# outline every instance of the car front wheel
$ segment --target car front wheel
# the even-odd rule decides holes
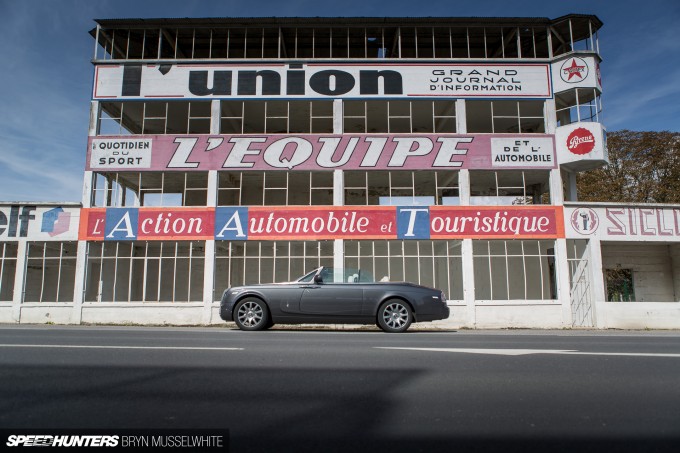
[[[236,303],[234,320],[239,329],[246,331],[253,331],[262,330],[268,327],[270,323],[268,308],[262,300],[254,298],[248,298]]]
[[[409,305],[403,301],[397,300],[390,300],[383,304],[378,311],[378,325],[383,331],[391,333],[398,333],[406,331],[413,321],[413,315]]]

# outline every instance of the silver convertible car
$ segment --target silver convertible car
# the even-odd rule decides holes
[[[396,333],[406,331],[412,323],[446,319],[450,314],[443,291],[405,282],[374,281],[371,277],[358,271],[321,267],[292,282],[231,287],[224,292],[221,300],[220,315],[223,320],[235,322],[240,329],[250,331],[266,329],[276,324],[328,323],[349,324],[377,324],[383,331]]]

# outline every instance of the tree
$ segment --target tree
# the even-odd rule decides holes
[[[578,200],[583,201],[631,202],[650,203],[680,203],[680,133],[667,131],[657,132],[641,132],[625,130],[611,132],[607,134],[607,145],[610,164],[602,168],[579,174],[577,178]]]

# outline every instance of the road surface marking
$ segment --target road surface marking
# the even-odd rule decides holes
[[[0,344],[0,348],[53,348],[76,349],[130,349],[153,350],[215,350],[230,351],[243,350],[243,348],[208,347],[173,347],[151,346],[122,346],[100,345],[51,345],[29,344]]]
[[[604,352],[585,352],[574,350],[554,350],[532,349],[475,349],[453,348],[426,348],[404,347],[375,347],[375,349],[403,350],[458,353],[481,354],[494,355],[517,356],[537,354],[575,355],[613,356],[650,357],[669,357],[680,358],[680,354],[664,353],[622,353],[616,352],[612,353]]]

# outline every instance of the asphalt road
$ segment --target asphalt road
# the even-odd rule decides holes
[[[608,452],[680,451],[680,332],[487,331],[411,332],[396,335],[379,332],[278,330],[248,333],[226,328],[165,328],[0,326],[0,428],[107,428],[200,428],[229,429],[231,451],[428,451]]]

